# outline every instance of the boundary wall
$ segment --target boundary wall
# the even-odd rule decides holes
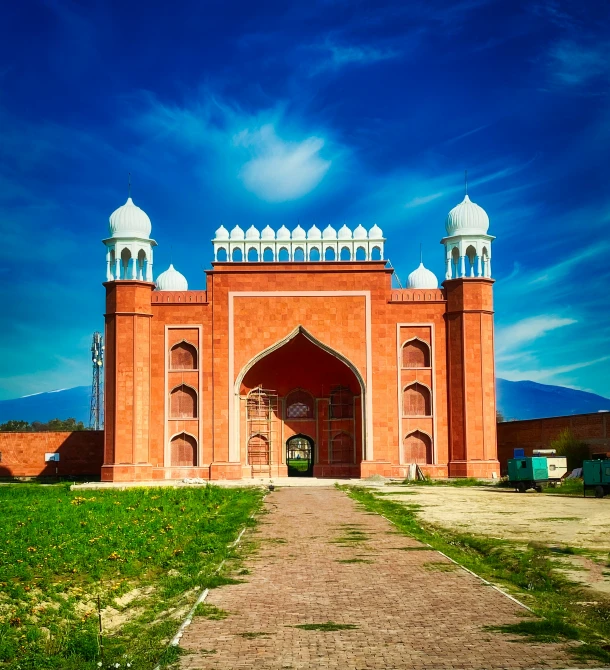
[[[0,432],[0,480],[16,478],[43,477],[87,476],[99,481],[103,459],[104,431],[87,431],[57,432]],[[59,453],[59,461],[44,462],[46,453]]]

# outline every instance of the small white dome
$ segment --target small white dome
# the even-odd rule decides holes
[[[275,233],[273,229],[268,225],[266,225],[261,234],[262,239],[267,240],[271,240],[275,239]]]
[[[376,224],[374,224],[372,228],[369,231],[369,237],[371,240],[375,239],[379,239],[383,238],[383,233],[380,227]]]
[[[151,222],[147,214],[133,203],[130,196],[124,205],[115,210],[109,217],[109,229],[111,237],[129,237],[150,238],[152,226]]]
[[[367,232],[365,228],[360,224],[359,224],[354,231],[353,235],[354,239],[366,239],[367,237]]]
[[[285,225],[282,225],[280,229],[278,231],[276,236],[278,240],[289,240],[290,238],[290,233],[288,229],[287,229]]]
[[[323,233],[323,239],[337,239],[337,233],[335,229],[329,224],[324,230]]]
[[[296,228],[293,230],[292,235],[292,239],[295,240],[305,240],[306,238],[306,233],[304,229],[298,224]]]
[[[489,217],[483,208],[471,201],[467,194],[463,201],[451,210],[448,215],[445,223],[447,234],[452,235],[462,233],[486,234],[489,227]]]
[[[222,225],[216,230],[215,235],[215,239],[218,240],[228,240],[229,238],[229,231],[223,226],[225,225]]]
[[[239,225],[236,225],[231,231],[230,236],[231,240],[244,240],[244,232]]]
[[[438,289],[438,281],[434,273],[424,267],[423,262],[421,262],[418,268],[409,274],[407,281],[407,288],[412,289]]]
[[[338,234],[338,238],[341,240],[347,240],[352,239],[352,231],[344,224],[339,230]]]
[[[156,290],[161,291],[184,291],[188,290],[188,284],[186,278],[174,268],[173,264],[170,264],[169,268],[158,276],[156,284]]]
[[[256,240],[260,239],[260,234],[257,228],[255,228],[252,224],[248,230],[247,229],[246,235],[246,239],[249,240]]]
[[[314,223],[308,231],[307,236],[308,239],[313,240],[319,240],[323,237],[320,230]]]

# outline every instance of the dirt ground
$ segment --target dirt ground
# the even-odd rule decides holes
[[[535,541],[545,543],[552,547],[571,547],[589,550],[586,555],[558,555],[556,559],[558,566],[569,578],[587,585],[599,593],[610,595],[610,569],[608,565],[610,546],[610,498],[601,499],[563,496],[555,494],[520,493],[490,487],[410,486],[384,486],[377,489],[385,494],[394,493],[398,495],[387,495],[387,499],[408,504],[422,505],[418,513],[423,520],[445,527],[468,533],[525,542]]]

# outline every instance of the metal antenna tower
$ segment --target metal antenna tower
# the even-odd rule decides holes
[[[90,410],[90,428],[94,430],[99,430],[103,428],[103,374],[104,352],[103,336],[98,332],[94,332],[93,336],[91,349],[93,370],[91,399]]]

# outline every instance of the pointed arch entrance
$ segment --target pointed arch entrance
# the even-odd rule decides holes
[[[366,385],[360,372],[345,356],[316,339],[302,327],[298,327],[286,337],[261,352],[243,367],[235,382],[233,408],[233,434],[231,446],[237,451],[235,459],[248,466],[247,454],[252,422],[247,415],[247,399],[254,389],[262,389],[277,398],[277,409],[271,413],[266,434],[269,446],[269,476],[288,475],[288,466],[295,467],[302,463],[289,463],[307,457],[307,473],[316,476],[359,476],[360,462],[366,459]],[[351,434],[354,446],[352,457],[343,459],[332,458],[332,440],[340,433]],[[301,458],[296,458],[298,451],[302,451]],[[295,458],[290,458],[291,448]]]
[[[313,476],[314,459],[314,440],[306,434],[298,434],[289,438],[286,442],[286,462],[288,469],[288,476],[299,477],[309,477]]]

